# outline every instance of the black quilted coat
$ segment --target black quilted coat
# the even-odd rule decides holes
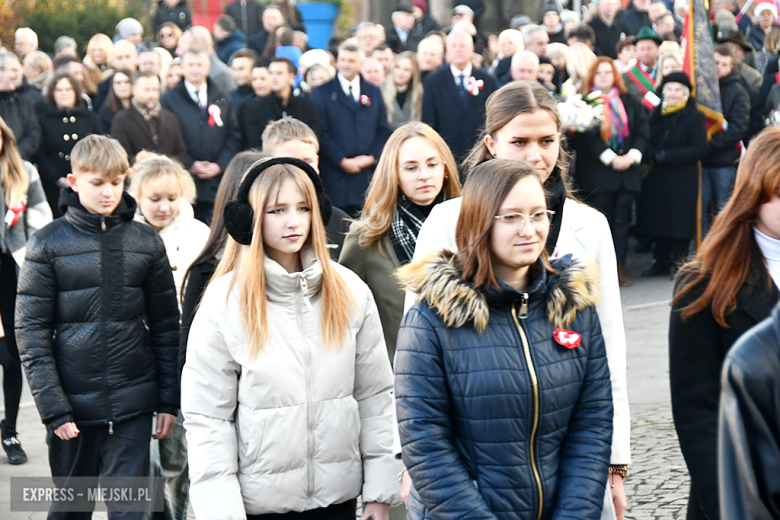
[[[51,430],[73,420],[79,425],[111,425],[141,414],[155,412],[176,414],[179,407],[179,389],[177,365],[179,314],[171,269],[162,240],[152,227],[133,221],[136,205],[127,193],[113,214],[105,217],[88,213],[79,202],[77,195],[69,190],[61,192],[60,207],[65,215],[39,231],[28,242],[26,257],[19,276],[15,329],[22,362],[42,420]]]

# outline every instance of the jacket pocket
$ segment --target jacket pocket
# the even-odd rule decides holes
[[[267,415],[264,411],[247,409],[243,407],[239,406],[237,416],[238,451],[239,459],[239,472],[245,474],[249,474],[253,472],[253,468],[257,468],[257,463],[261,452],[265,430]]]

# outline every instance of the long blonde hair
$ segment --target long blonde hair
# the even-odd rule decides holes
[[[18,151],[16,140],[12,131],[1,117],[0,120],[0,133],[2,136],[2,149],[0,152],[0,173],[6,206],[10,208],[20,202],[27,193],[29,186],[29,178],[22,159]]]
[[[320,330],[324,348],[339,346],[345,341],[350,327],[350,317],[355,307],[354,297],[346,282],[332,265],[326,246],[325,231],[314,186],[306,174],[300,169],[287,163],[269,167],[253,182],[248,199],[254,211],[253,233],[251,245],[241,245],[229,236],[224,254],[212,278],[212,282],[229,273],[233,272],[229,293],[236,284],[239,288],[239,305],[242,323],[246,333],[250,358],[254,359],[267,343],[269,326],[267,312],[266,274],[264,267],[265,254],[262,230],[265,208],[269,201],[276,197],[285,181],[292,180],[298,186],[311,210],[311,227],[305,244],[312,248],[322,267]],[[253,164],[247,171],[260,164],[262,160]]]
[[[358,222],[359,232],[359,242],[362,247],[369,247],[381,239],[389,230],[398,200],[400,190],[399,177],[399,155],[401,146],[409,139],[415,137],[423,137],[435,148],[445,164],[444,177],[442,189],[449,199],[459,197],[461,189],[456,162],[449,148],[441,136],[425,123],[419,122],[410,122],[396,129],[387,141],[380,157],[368,190],[361,218]]]
[[[412,77],[408,86],[411,106],[410,117],[411,121],[419,121],[422,117],[422,111],[423,89],[419,68],[415,53],[410,51],[403,51],[396,59],[392,65],[389,73],[382,86],[382,94],[389,125],[393,124],[395,113],[395,102],[397,95],[397,88],[394,82],[394,72],[398,64],[402,60],[407,59],[411,62],[412,68]]]

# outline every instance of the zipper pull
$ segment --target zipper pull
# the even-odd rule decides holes
[[[529,298],[527,293],[523,293],[521,303],[519,319],[520,318],[522,319],[527,318],[528,314],[528,302]]]
[[[111,436],[113,433],[113,422],[111,421],[109,421],[109,432],[108,432]]]
[[[101,217],[101,229],[104,231],[106,231],[106,226],[105,217]]]
[[[303,300],[306,307],[309,312],[313,311],[313,308],[307,296],[308,286],[307,282],[304,276],[300,276],[300,282],[303,296]]]

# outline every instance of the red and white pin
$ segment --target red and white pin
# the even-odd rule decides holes
[[[208,112],[210,117],[208,122],[209,126],[216,126],[221,127],[225,124],[221,118],[221,110],[219,106],[215,104],[213,104],[208,107]]]
[[[581,335],[577,332],[559,328],[557,328],[553,334],[554,340],[559,344],[568,349],[573,349],[581,345]]]

